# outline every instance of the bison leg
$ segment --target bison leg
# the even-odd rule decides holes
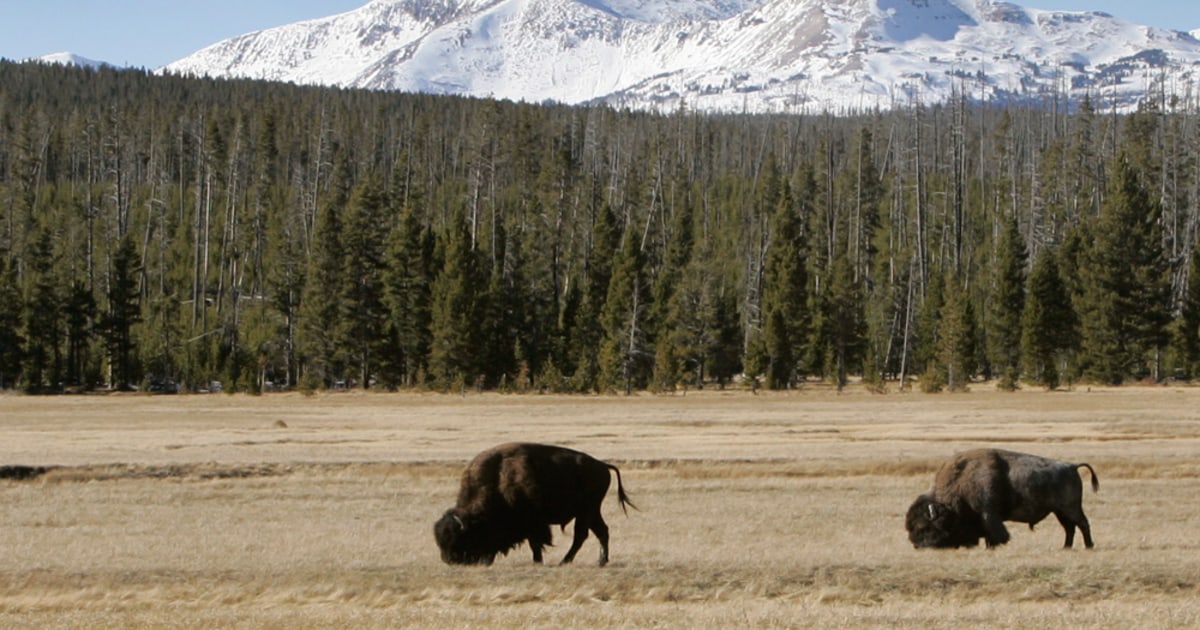
[[[589,519],[582,517],[575,518],[573,541],[567,553],[562,560],[560,564],[567,564],[572,562],[575,556],[588,536],[589,523]]]
[[[601,546],[598,565],[605,566],[608,561],[609,530],[600,512],[588,518],[577,518],[575,522],[574,539],[571,547],[563,559],[561,564],[566,564],[572,562],[575,556],[588,536],[589,530],[597,536]]]
[[[542,526],[536,526],[531,529],[528,536],[528,540],[533,556],[533,562],[539,564],[543,563],[543,548],[552,544],[552,536],[550,528],[547,524]]]
[[[1089,523],[1086,517],[1081,512],[1081,519],[1077,524],[1083,535],[1085,546],[1088,549],[1094,548],[1094,544],[1091,536]]]
[[[991,512],[984,512],[981,517],[985,540],[987,548],[991,548],[1005,544],[1009,541],[1010,536],[1001,519]]]
[[[609,558],[609,529],[601,516],[598,513],[592,524],[591,529],[596,534],[601,546],[599,557],[598,566],[604,567],[608,562]]]
[[[1089,549],[1093,548],[1094,546],[1090,531],[1090,526],[1086,517],[1080,509],[1078,515],[1072,517],[1056,512],[1055,514],[1065,531],[1065,539],[1064,548],[1072,548],[1074,539],[1075,529],[1077,526],[1083,534],[1085,547]]]

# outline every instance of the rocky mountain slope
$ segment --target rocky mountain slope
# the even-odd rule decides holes
[[[811,111],[861,109],[946,100],[957,93],[982,102],[1043,97],[1050,92],[1078,99],[1085,95],[1129,109],[1160,78],[1177,87],[1190,85],[1200,69],[1200,43],[1195,35],[1133,24],[1103,13],[1038,10],[996,0],[373,0],[355,11],[256,32],[220,42],[164,67],[163,71],[184,74],[247,77],[300,83],[572,103],[603,101],[625,107],[668,110],[680,107],[725,111]]]

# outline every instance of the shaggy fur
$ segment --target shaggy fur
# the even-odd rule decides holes
[[[1027,522],[1031,528],[1052,512],[1065,530],[1065,547],[1072,548],[1076,526],[1081,531],[1087,548],[1094,547],[1089,523],[1082,509],[1082,482],[1078,469],[1085,466],[1091,473],[1093,491],[1098,491],[1098,478],[1090,465],[1061,462],[1034,455],[994,449],[978,449],[957,454],[940,468],[931,491],[918,497],[906,514],[906,527],[915,548],[935,547],[940,548],[976,546],[981,537],[989,548],[1005,544],[1010,537],[1003,521]]]
[[[551,525],[563,527],[575,519],[574,541],[561,563],[571,562],[591,530],[601,543],[599,563],[602,567],[608,560],[608,528],[601,514],[601,506],[610,484],[610,470],[617,474],[618,499],[623,511],[626,505],[633,505],[624,491],[618,468],[580,452],[562,447],[529,443],[508,443],[482,452],[471,461],[463,474],[456,506],[447,511],[435,524],[434,533],[444,561],[453,564],[491,564],[497,553],[504,554],[522,542],[529,542],[534,562],[541,563],[543,548],[552,544]]]

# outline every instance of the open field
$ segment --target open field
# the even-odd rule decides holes
[[[597,397],[383,394],[149,397],[140,395],[42,398],[0,394],[0,465],[55,466],[34,481],[0,481],[0,627],[502,627],[842,627],[1200,627],[1200,389],[1147,387],[1005,394],[981,386],[964,395],[870,394],[858,390],[840,396],[816,387],[790,394],[704,393],[671,396]],[[569,445],[621,466],[627,490],[641,510],[622,516],[611,491],[604,512],[612,531],[612,564],[597,569],[595,539],[585,544],[573,567],[533,566],[524,546],[486,568],[448,567],[439,560],[431,525],[453,502],[460,470],[475,452],[517,438]],[[903,511],[930,484],[935,467],[954,452],[985,444],[1093,464],[1101,480],[1100,492],[1083,497],[1098,548],[1062,552],[1062,529],[1052,517],[1033,530],[1011,523],[1012,542],[999,550],[914,551],[904,535]],[[557,562],[570,538],[569,526],[547,557]]]

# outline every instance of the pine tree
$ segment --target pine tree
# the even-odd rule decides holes
[[[1085,375],[1098,382],[1116,384],[1144,369],[1151,351],[1162,347],[1166,340],[1166,327],[1169,321],[1169,279],[1161,241],[1160,210],[1138,179],[1137,174],[1126,159],[1119,157],[1115,176],[1112,181],[1088,256],[1082,305],[1083,343],[1082,350]]]
[[[570,343],[567,354],[570,359],[563,372],[569,374],[576,390],[581,391],[597,391],[601,390],[599,352],[604,332],[601,323],[601,315],[604,310],[612,277],[614,261],[621,242],[621,230],[616,217],[609,204],[603,202],[598,209],[592,222],[590,254],[587,258],[581,298],[567,321]]]
[[[992,269],[994,274],[988,333],[988,344],[991,362],[999,373],[999,387],[1010,391],[1016,388],[1020,374],[1022,315],[1025,304],[1025,269],[1027,257],[1026,249],[1015,218],[1011,218],[1006,222],[998,247],[998,259]]]
[[[677,332],[684,314],[680,312],[676,298],[687,266],[692,257],[694,243],[693,226],[694,215],[690,203],[682,200],[672,223],[671,237],[662,266],[656,279],[653,294],[652,320],[656,331],[654,336],[655,354],[653,386],[662,391],[672,391],[682,379],[685,359],[679,352]]]
[[[95,379],[89,379],[89,349],[96,317],[96,304],[91,290],[80,282],[71,282],[64,304],[64,318],[66,337],[66,361],[65,378],[67,383],[75,385],[87,385]]]
[[[108,302],[107,309],[100,321],[110,369],[112,387],[119,390],[128,390],[140,379],[139,366],[136,362],[137,352],[134,341],[133,327],[141,321],[140,300],[138,283],[140,274],[140,258],[134,241],[129,233],[121,240],[112,258],[107,293]]]
[[[635,389],[643,387],[648,377],[647,323],[649,303],[649,294],[644,269],[645,261],[637,240],[632,234],[626,233],[624,246],[614,263],[612,276],[600,319],[602,334],[599,349],[599,382],[602,389],[630,393]]]
[[[976,360],[975,351],[977,330],[973,311],[967,291],[961,287],[959,281],[952,277],[945,284],[944,303],[939,316],[936,352],[933,367],[927,371],[928,382],[921,384],[930,391],[937,391],[943,384],[951,391],[965,391],[975,371]]]
[[[942,334],[941,323],[943,317],[945,282],[941,272],[934,271],[930,276],[924,299],[920,304],[916,319],[916,342],[913,351],[914,373],[938,374],[937,363]],[[941,383],[938,388],[945,385]]]
[[[0,390],[13,387],[22,371],[22,359],[24,339],[20,333],[23,301],[17,282],[15,272],[6,269],[6,256],[0,254]]]
[[[296,387],[299,379],[298,330],[307,266],[302,238],[301,217],[281,210],[268,215],[267,255],[265,284],[271,307],[277,313],[275,338],[279,353],[274,359],[282,368],[282,374],[276,377],[276,384],[286,388]]]
[[[487,386],[494,387],[502,383],[506,386],[514,385],[510,379],[517,378],[522,362],[527,376],[530,340],[523,335],[528,329],[525,319],[529,313],[533,296],[528,294],[521,273],[520,246],[509,248],[520,240],[519,235],[509,236],[503,224],[495,227],[495,249],[484,298],[480,355],[480,372],[485,376]]]
[[[339,344],[356,370],[359,387],[369,388],[376,368],[386,347],[386,324],[387,314],[384,302],[383,267],[387,200],[381,183],[373,176],[367,176],[356,188],[349,201],[344,219],[344,228],[339,240],[342,248],[339,312]]]
[[[706,357],[707,372],[722,388],[734,378],[743,369],[742,360],[742,326],[737,306],[737,297],[729,287],[723,287],[715,299],[712,325],[716,335]]]
[[[399,220],[389,234],[387,249],[387,264],[384,276],[387,303],[399,353],[397,383],[410,387],[419,384],[427,369],[431,340],[430,328],[433,243],[432,232],[423,228],[414,209],[405,207],[402,211]]]
[[[658,361],[664,360],[662,346],[668,346],[671,352],[665,357],[674,362],[673,382],[686,381],[698,388],[704,388],[706,375],[715,365],[719,374],[711,375],[725,381],[732,375],[724,365],[725,358],[718,356],[728,350],[721,347],[723,334],[728,334],[728,314],[722,311],[727,301],[727,287],[711,266],[712,255],[701,253],[687,262],[680,275],[678,285],[671,297],[669,316],[670,326],[666,334],[660,336],[655,368],[656,380],[660,380],[661,368]],[[734,317],[733,334],[737,336],[737,323]]]
[[[340,204],[332,203],[324,208],[319,216],[308,261],[308,267],[297,318],[297,348],[303,368],[300,386],[309,391],[332,386],[342,377],[342,363],[337,342],[336,332],[341,326],[338,289],[342,281],[341,250],[340,237],[342,228]]]
[[[61,320],[62,298],[59,293],[59,283],[54,273],[54,254],[49,230],[41,230],[31,249],[29,260],[30,278],[25,299],[24,324],[26,343],[23,359],[23,381],[25,389],[32,393],[43,393],[55,390],[61,380],[63,328]]]
[[[872,154],[873,135],[869,127],[863,127],[859,133],[859,141],[854,159],[855,167],[853,192],[854,206],[854,218],[857,225],[856,238],[852,243],[854,269],[856,277],[864,277],[871,273],[875,265],[875,258],[879,252],[876,242],[876,237],[881,225],[880,206],[884,191],[880,183],[880,175]]]
[[[1179,314],[1173,325],[1173,342],[1177,367],[1189,378],[1200,376],[1200,240],[1191,250],[1186,286]]]
[[[826,347],[826,374],[832,377],[840,392],[847,383],[850,370],[861,371],[866,347],[867,326],[863,305],[863,293],[860,285],[855,281],[853,268],[847,254],[840,252],[833,262],[832,276],[822,297],[824,330],[822,336]]]
[[[431,349],[429,363],[429,375],[445,390],[454,387],[462,388],[474,384],[474,379],[480,375],[479,349],[482,342],[478,335],[484,302],[482,298],[486,288],[486,282],[480,270],[477,254],[471,247],[471,237],[464,210],[460,207],[455,212],[439,246],[443,263],[441,271],[433,281],[431,289]]]
[[[791,386],[800,373],[802,361],[808,349],[810,317],[808,298],[808,287],[803,226],[786,183],[781,182],[776,196],[770,243],[764,273],[763,311],[764,317],[762,342],[766,355],[766,386],[770,389],[783,389]]]
[[[1022,314],[1022,328],[1021,343],[1024,371],[1027,379],[1048,389],[1055,389],[1060,382],[1059,359],[1061,353],[1073,349],[1078,343],[1078,322],[1070,301],[1068,290],[1060,277],[1057,252],[1046,248],[1036,260],[1028,280],[1029,289],[1026,306]]]

